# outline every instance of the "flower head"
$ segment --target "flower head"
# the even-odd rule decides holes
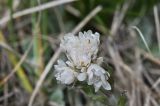
[[[91,64],[88,69],[87,71],[88,77],[88,85],[94,85],[95,89],[95,92],[97,92],[102,85],[103,87],[103,88],[107,90],[111,90],[111,87],[107,80],[108,80],[109,73],[107,72],[102,68],[98,65],[96,64]]]
[[[68,85],[73,83],[76,79],[79,81],[86,81],[87,79],[88,85],[93,85],[95,88],[95,92],[97,92],[101,86],[105,89],[108,90],[112,89],[111,88],[110,84],[108,82],[109,73],[104,70],[100,65],[102,63],[103,59],[102,57],[97,58],[98,47],[100,43],[99,38],[99,33],[97,33],[97,32],[93,34],[92,31],[89,30],[89,31],[82,33],[83,32],[79,32],[78,36],[74,36],[74,35],[70,33],[65,35],[61,41],[60,47],[62,48],[66,55],[68,60],[65,62],[62,60],[58,60],[58,64],[56,65],[55,66],[55,72],[56,72],[55,76],[57,80],[63,84],[67,84]]]
[[[98,51],[98,47],[100,42],[99,41],[99,34],[97,33],[94,34],[90,31],[86,32],[84,32],[84,34],[81,32],[80,31],[78,36],[74,36],[74,35],[70,33],[65,36],[64,37],[61,42],[61,45],[60,45],[62,49],[66,52],[67,58],[68,56],[69,61],[71,61],[75,67],[81,69],[83,67],[85,67],[89,65],[92,59],[96,57]]]

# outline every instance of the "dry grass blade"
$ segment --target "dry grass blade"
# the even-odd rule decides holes
[[[28,79],[28,78],[25,73],[22,67],[19,65],[19,67],[17,67],[16,73],[18,77],[19,78],[22,85],[24,89],[28,92],[32,92],[32,87]],[[9,60],[10,60],[14,67],[16,67],[19,63],[17,62],[19,62],[16,57],[14,53],[14,51],[12,48],[10,52],[10,50],[9,47],[10,49],[9,45],[6,44],[6,41],[3,34],[0,32],[0,42],[2,45],[1,46],[5,48],[6,50],[7,48],[7,52]],[[7,47],[5,46],[3,45],[7,45]]]
[[[139,29],[139,28],[135,26],[131,26],[131,28],[135,29],[139,34],[146,47],[147,51],[151,54],[151,53],[150,49],[143,35]]]
[[[60,48],[59,48],[50,60],[44,70],[40,77],[40,78],[37,83],[35,88],[31,96],[28,106],[32,106],[33,101],[41,86],[41,85],[43,82],[45,78],[49,72],[55,61],[56,61],[60,54],[61,50]]]
[[[154,83],[152,87],[155,88],[159,85],[157,84],[160,84],[160,78],[158,78],[158,80]]]
[[[57,6],[63,4],[75,1],[76,0],[56,0],[58,1],[53,1],[40,5],[36,7],[34,7],[24,10],[14,13],[13,13],[12,17],[13,19],[26,15],[41,11],[49,8]],[[11,19],[10,15],[8,15],[4,17],[0,20],[0,26],[1,26],[6,23]]]
[[[122,22],[129,7],[131,2],[131,0],[129,0],[126,2],[125,3],[122,8],[123,9],[119,9],[119,6],[115,12],[112,23],[111,30],[111,35],[115,35]]]
[[[69,5],[67,6],[65,7],[67,8],[65,8],[68,12],[77,17],[80,17],[81,13],[76,9],[73,7]]]
[[[61,15],[59,10],[56,8],[55,7],[54,11],[56,15],[56,17],[58,21],[59,27],[61,32],[65,32],[65,30],[64,25],[65,27],[63,20],[62,15]]]
[[[158,41],[159,51],[160,54],[160,24],[159,19],[158,15],[159,17],[157,6],[154,6],[154,15],[156,28],[157,37]]]
[[[28,48],[20,60],[14,68],[9,75],[2,80],[2,82],[0,82],[0,85],[2,85],[8,81],[13,75],[21,65],[24,61],[26,58],[28,54],[31,49],[32,45],[32,43],[31,42],[29,46],[28,47]]]
[[[18,53],[6,43],[4,42],[0,42],[0,46],[3,47],[3,48],[17,56],[19,58],[23,58],[21,57],[23,56]],[[32,62],[31,60],[25,59],[24,62],[25,62],[31,66],[34,67],[38,68],[38,65]],[[50,37],[50,39],[51,39],[51,38]]]
[[[152,55],[148,53],[141,49],[139,49],[139,50],[144,57],[145,58],[149,60],[155,64],[160,66],[160,60]]]
[[[6,99],[14,95],[14,92],[10,92],[12,93],[9,93],[6,95],[2,97],[0,97],[0,102],[1,102]]]
[[[151,99],[150,97],[152,104],[153,102],[153,106],[159,106],[159,105],[155,99],[151,97]]]
[[[145,102],[144,106],[150,106],[150,98],[151,96],[149,92],[146,96]]]
[[[14,51],[9,45],[4,42],[0,42],[0,46],[9,51],[14,52]]]
[[[84,20],[76,27],[73,29],[72,33],[74,33],[78,32],[81,28],[85,26],[88,21],[92,18],[99,12],[102,10],[102,6],[97,6]]]
[[[34,90],[30,98],[28,106],[32,106],[34,99],[40,88],[45,78],[49,72],[51,68],[59,56],[61,52],[61,49],[59,48],[52,57],[46,66],[38,81]],[[98,12],[101,12],[99,11],[103,9],[102,8],[101,6],[97,6],[92,12],[91,10],[91,13],[87,15],[84,19],[84,20],[81,21],[73,30],[74,31],[70,31],[75,34],[76,33],[83,27],[85,26],[88,21],[89,23],[89,20],[95,16]]]

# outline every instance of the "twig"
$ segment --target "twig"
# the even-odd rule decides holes
[[[160,54],[160,24],[159,19],[158,15],[159,17],[157,6],[154,6],[154,10],[153,8],[154,12],[154,15],[156,28],[157,37],[158,41],[159,51]]]
[[[76,0],[56,0],[58,1],[53,1],[40,5],[41,6],[34,7],[27,9],[14,13],[13,13],[12,17],[13,19],[26,15],[41,11],[49,8],[57,6],[63,4],[75,1]],[[0,26],[1,26],[6,23],[11,19],[10,15],[8,15],[4,17],[0,20]]]
[[[37,83],[33,92],[30,98],[28,106],[32,106],[34,100],[36,95],[38,92],[43,82],[50,70],[53,65],[59,56],[61,52],[61,50],[59,47],[58,49],[52,57],[45,68],[38,81],[37,82]],[[87,22],[92,18],[101,10],[102,10],[102,7],[101,6],[97,6],[92,12],[91,10],[91,13],[84,18],[85,19],[81,21],[73,30],[74,31],[70,31],[74,34],[76,33],[83,27],[84,27]]]

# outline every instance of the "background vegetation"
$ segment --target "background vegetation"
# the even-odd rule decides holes
[[[160,5],[159,0],[80,0],[76,1],[72,0],[0,0],[0,106],[60,106],[160,106],[160,25],[159,19]],[[57,83],[54,76],[54,70],[53,66],[56,62],[58,57],[65,58],[64,55],[59,48],[60,38],[65,34],[71,32],[75,34],[80,31],[86,31],[91,30],[94,32],[99,32],[101,35],[101,43],[99,53],[98,55],[104,57],[103,69],[104,68],[110,72],[111,76],[109,80],[112,86],[112,91],[106,91],[102,89],[97,93],[95,93],[92,87],[86,85],[82,86],[79,84],[70,86],[66,86],[58,84]]]

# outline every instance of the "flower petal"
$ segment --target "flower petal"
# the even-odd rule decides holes
[[[106,82],[102,82],[102,84],[103,88],[107,90],[111,90],[111,86],[108,82],[107,80]]]
[[[66,66],[65,62],[63,60],[59,59],[58,61],[57,59],[57,63],[62,66]]]
[[[94,83],[95,92],[97,92],[101,86],[102,84],[102,82],[100,81],[96,83]]]
[[[99,65],[101,65],[103,61],[103,57],[99,57],[98,59],[97,57],[96,63]]]
[[[60,79],[61,83],[68,84],[70,84],[74,82],[75,76],[74,78],[74,73],[69,69],[67,70],[66,70],[62,73],[61,74],[61,78]]]
[[[71,67],[74,68],[74,66],[72,62],[68,61],[66,61],[66,64]]]

